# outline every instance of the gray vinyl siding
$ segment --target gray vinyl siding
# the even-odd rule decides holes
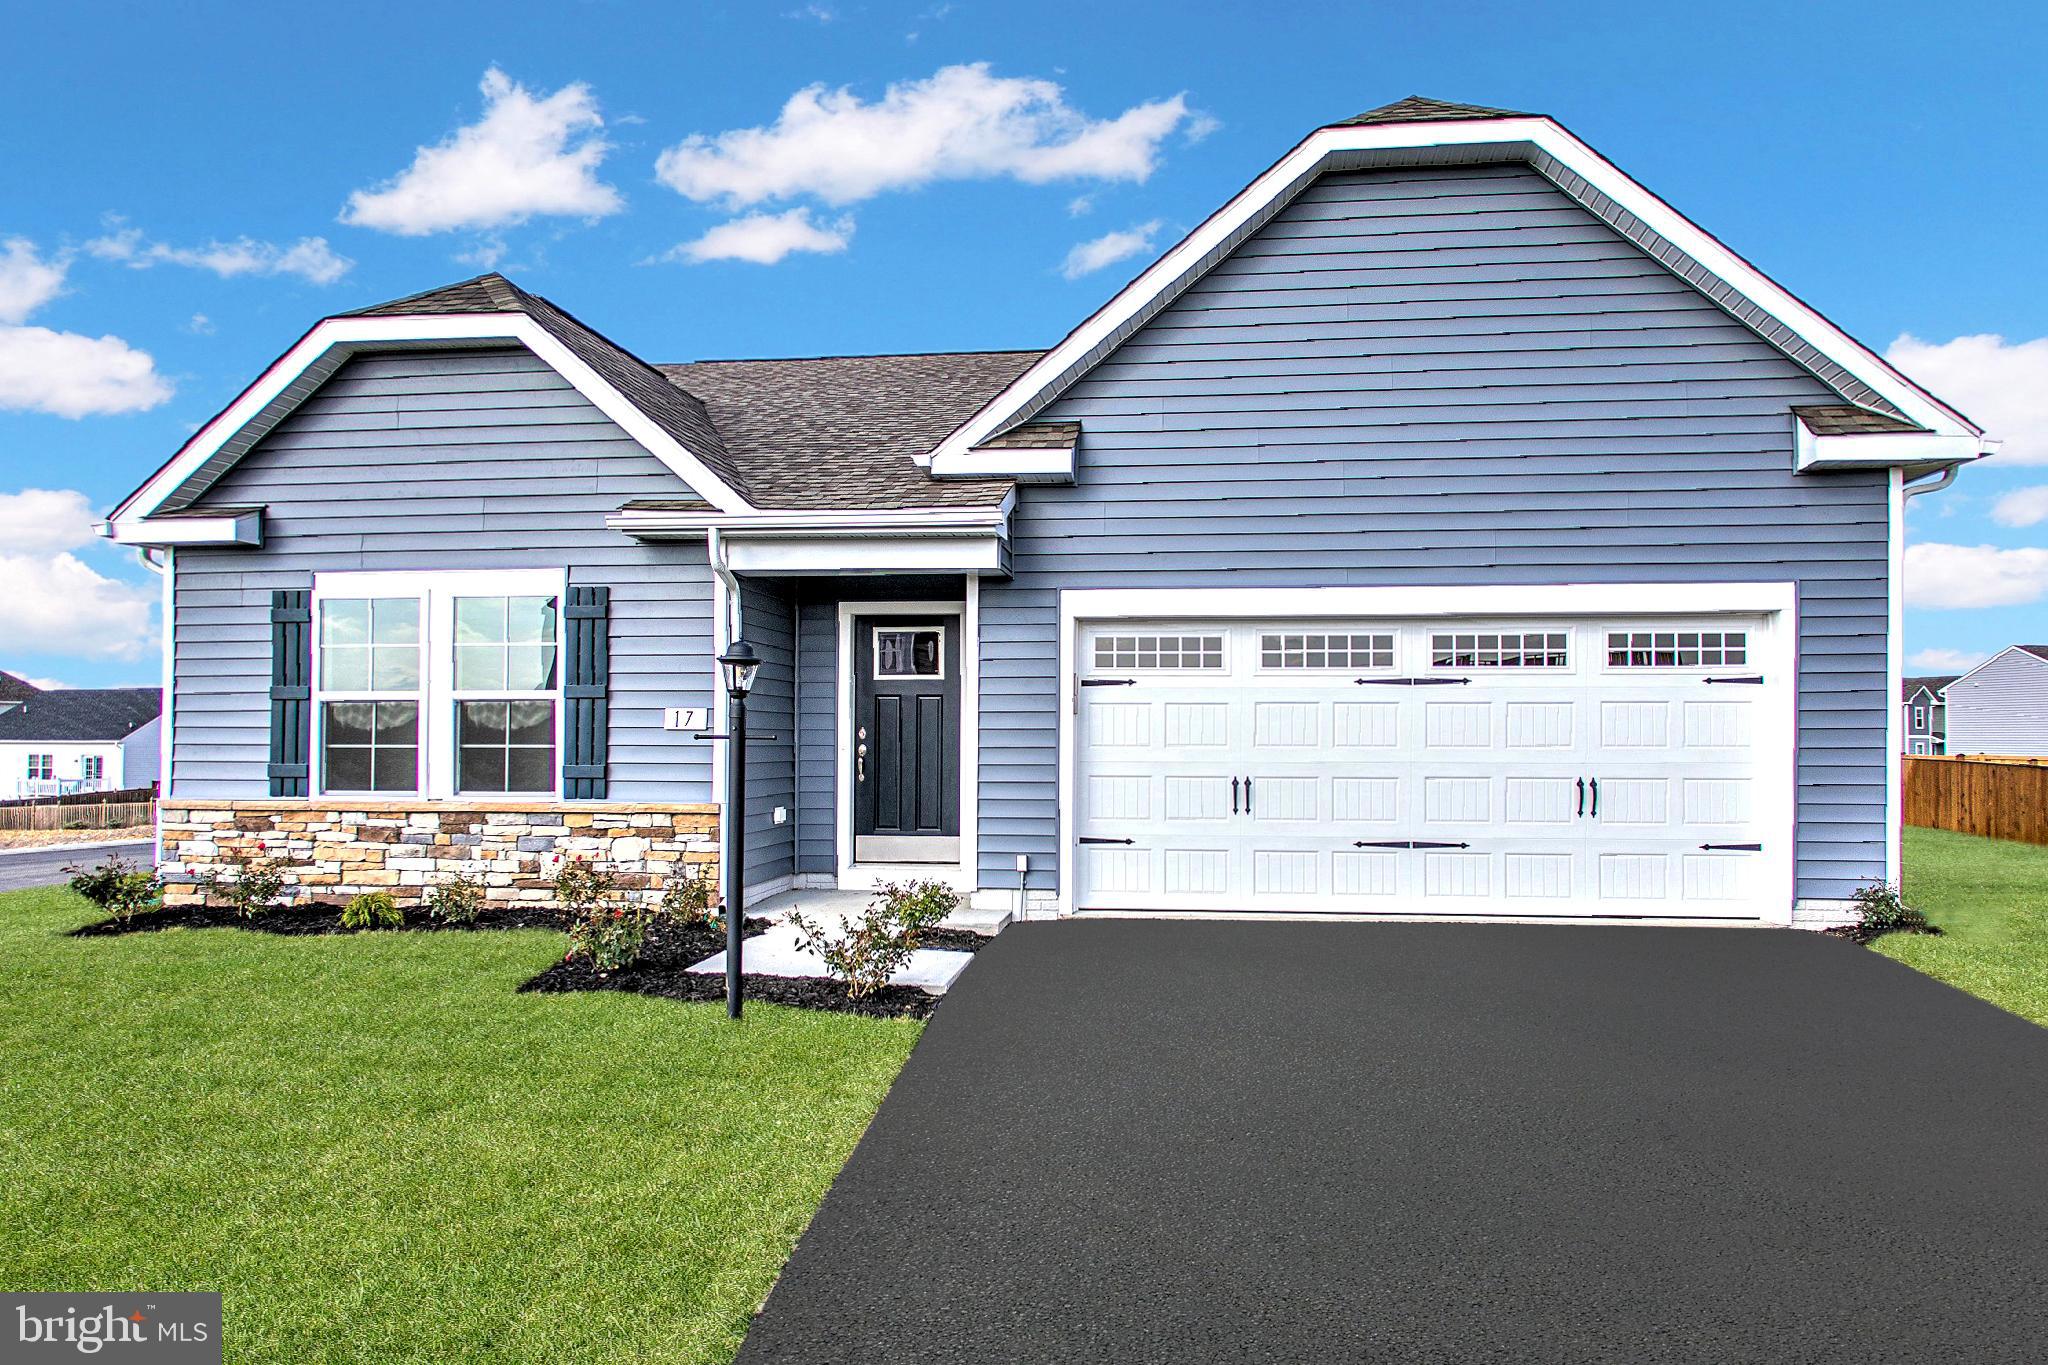
[[[785,589],[769,581],[741,580],[741,635],[763,660],[747,705],[750,740],[747,747],[746,856],[747,883],[751,886],[788,876],[795,871],[796,797],[796,703],[797,699],[796,636],[792,605]],[[772,816],[779,807],[785,814],[784,824],[776,825]]]
[[[1793,473],[1791,405],[1836,400],[1830,390],[1523,164],[1336,174],[1318,182],[1041,414],[1083,423],[1076,485],[1022,488],[1012,526],[1013,579],[983,584],[979,813],[983,886],[1014,886],[1016,855],[1030,856],[1033,888],[1057,885],[1057,593],[1060,589],[1796,580],[1800,602],[1798,895],[1839,898],[1883,869],[1887,727],[1887,482],[1883,472]]]
[[[1952,754],[1984,754],[2018,756],[2048,756],[2048,661],[2012,648],[1943,690],[1946,706],[1945,752]]]
[[[308,587],[318,571],[566,567],[570,583],[611,587],[610,801],[709,801],[709,745],[662,728],[662,708],[711,704],[713,583],[702,544],[642,545],[603,526],[604,516],[631,498],[688,496],[687,487],[543,363],[524,350],[363,354],[351,360],[198,500],[201,506],[263,505],[266,544],[254,549],[186,549],[175,552],[175,795],[187,798],[262,797],[266,792],[271,590]]]
[[[797,652],[799,678],[797,740],[797,871],[806,874],[835,874],[837,870],[836,793],[837,652],[837,600],[804,598],[798,607]]]

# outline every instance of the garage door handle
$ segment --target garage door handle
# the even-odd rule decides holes
[[[1707,685],[1720,684],[1735,684],[1762,685],[1766,679],[1761,674],[1714,678],[1710,677],[1703,680]]]
[[[1354,841],[1353,848],[1388,848],[1413,850],[1420,849],[1442,849],[1446,848],[1467,849],[1471,847],[1469,843],[1461,842],[1421,841],[1415,840],[1390,840],[1386,841]]]
[[[1084,845],[1134,845],[1134,838],[1116,838],[1089,836],[1082,836],[1077,839],[1077,843]]]
[[[1591,780],[1591,794],[1592,798],[1591,817],[1597,820],[1598,816],[1599,795],[1597,778]]]
[[[1231,781],[1232,795],[1232,815],[1239,813],[1239,794],[1240,782],[1238,778],[1233,777]]]
[[[1244,812],[1249,815],[1253,812],[1253,779],[1248,775],[1244,780]]]
[[[1468,677],[1389,677],[1385,678],[1355,678],[1355,685],[1426,686],[1447,685],[1469,685],[1472,680]]]
[[[1582,818],[1585,814],[1586,782],[1584,778],[1579,778],[1577,782],[1577,792],[1578,796],[1577,815]]]

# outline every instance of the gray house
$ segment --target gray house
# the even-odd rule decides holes
[[[1943,689],[1956,680],[1957,675],[1908,677],[1903,679],[1900,691],[1903,722],[1904,752],[1911,755],[1942,755],[1945,751],[1946,722]]]
[[[1988,754],[2002,756],[2048,756],[2048,645],[2010,645],[1970,672],[1952,681],[1943,691],[1947,729],[1947,751],[1958,754]]]
[[[173,704],[164,851],[175,879],[255,836],[276,837],[310,889],[420,888],[457,867],[482,867],[499,897],[540,896],[550,856],[607,857],[651,886],[712,857],[725,800],[716,655],[741,634],[765,659],[750,705],[748,896],[929,876],[1021,914],[1194,911],[1830,922],[1856,887],[1897,874],[1902,503],[1984,451],[1983,433],[1547,118],[1414,98],[1315,130],[1049,350],[650,365],[550,302],[494,274],[321,321],[111,515],[106,534],[144,549],[167,575]]]

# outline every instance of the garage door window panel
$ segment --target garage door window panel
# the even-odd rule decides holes
[[[1437,632],[1431,634],[1431,663],[1434,668],[1569,668],[1569,632],[1543,631],[1539,632]]]

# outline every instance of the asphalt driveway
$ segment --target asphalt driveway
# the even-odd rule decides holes
[[[941,1010],[809,1229],[743,1347],[740,1361],[1971,1361],[2048,1359],[2048,1032],[1848,943],[1800,933],[1726,929],[1120,921],[1019,925],[982,952]]]
[[[148,862],[152,854],[153,844],[146,842],[85,847],[58,846],[0,853],[0,892],[63,884],[69,880],[64,869],[70,865],[93,866],[115,854],[132,861]]]

